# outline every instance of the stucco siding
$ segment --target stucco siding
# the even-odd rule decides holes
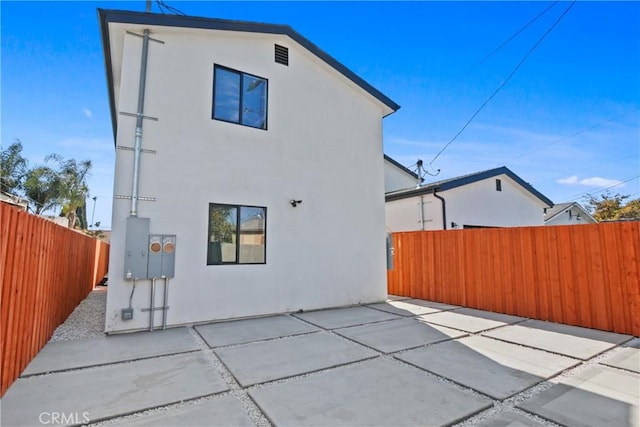
[[[501,175],[496,177],[479,181],[474,183],[449,190],[442,194],[447,203],[447,217],[448,227],[453,221],[461,227],[465,225],[480,226],[510,227],[543,225],[544,221],[543,212],[544,204],[505,175]],[[501,180],[502,191],[496,191],[496,178]]]
[[[144,122],[143,148],[157,150],[157,154],[142,154],[139,196],[156,198],[155,202],[140,201],[138,216],[151,218],[151,233],[177,234],[175,278],[170,281],[169,325],[379,301],[386,297],[384,206],[384,177],[382,154],[382,107],[367,94],[285,36],[153,27],[152,37],[165,41],[165,45],[150,43],[145,113],[160,120]],[[263,206],[267,208],[266,265],[207,265],[208,203]],[[268,79],[268,127],[267,131],[211,119],[213,74],[214,63]],[[119,310],[127,306],[132,283],[123,280],[125,227],[130,205],[129,200],[115,200],[106,331],[128,330],[148,327],[148,316],[138,310],[149,306],[149,281],[141,282],[134,296],[135,319],[122,323]],[[116,88],[119,111],[135,112],[141,39],[126,35],[123,48],[121,86]],[[133,152],[117,150],[115,194],[131,195]],[[119,116],[117,145],[134,146],[135,118]],[[273,62],[274,42],[289,48],[289,67]],[[290,198],[304,201],[294,209],[289,202]]]
[[[396,166],[385,160],[384,163],[385,185],[385,193],[408,188],[414,187],[418,184],[418,180]]]
[[[436,193],[445,200],[446,210],[446,229],[451,229],[454,222],[459,229],[465,226],[496,227],[536,226],[544,223],[543,210],[545,206],[543,202],[524,189],[505,174]],[[421,195],[386,202],[385,208],[387,230],[393,232],[422,230],[444,230],[441,201],[430,194]],[[496,191],[496,179],[500,179],[502,191]],[[420,213],[420,205],[422,205],[422,217]]]

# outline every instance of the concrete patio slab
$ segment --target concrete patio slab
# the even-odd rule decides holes
[[[284,338],[276,340],[258,342],[229,347],[214,349],[216,353],[242,386],[247,386],[289,377],[370,358],[377,356],[377,353],[365,347],[327,333],[318,333]]]
[[[468,332],[475,333],[523,321],[525,319],[521,317],[513,316],[473,309],[464,308],[459,310],[442,312],[421,316],[421,318],[428,322],[461,330]]]
[[[595,427],[608,426],[640,426],[640,375],[603,366],[592,366],[542,392],[529,400],[516,406],[562,425],[575,426],[591,426]]]
[[[367,306],[369,307],[394,314],[408,317],[421,315],[459,308],[459,306],[450,305],[446,304],[414,299],[407,299],[409,300],[389,301],[382,303],[373,304]]]
[[[296,335],[318,331],[319,329],[300,320],[289,316],[272,316],[268,317],[223,322],[194,326],[197,331],[211,348],[225,346]]]
[[[176,328],[161,331],[136,333],[108,336],[78,340],[50,342],[43,348],[22,373],[22,377],[45,373],[107,364],[199,350],[198,344],[186,328]]]
[[[514,325],[484,333],[483,335],[503,340],[581,359],[586,360],[632,338],[631,336],[579,327],[535,320],[529,320],[518,325]]]
[[[333,330],[334,332],[341,335],[385,353],[390,353],[420,346],[448,340],[466,335],[467,333],[437,325],[429,324],[420,319],[411,319],[403,318],[403,319],[388,321]]]
[[[636,339],[631,342],[622,345],[623,349],[614,355],[603,360],[600,363],[604,365],[620,368],[635,372],[640,373],[640,339]]]
[[[492,417],[476,424],[476,427],[544,427],[547,425],[513,410],[505,410],[507,411],[499,412]]]
[[[503,342],[480,336],[472,336],[409,351],[396,356],[399,359],[500,400],[507,398],[544,380],[551,377],[568,368],[577,365],[579,361],[562,356]]]
[[[354,365],[346,366],[281,383],[270,384],[249,391],[250,395],[274,425],[305,426],[392,426],[447,425],[467,418],[491,406],[492,402],[488,399],[467,393],[407,366],[392,360],[375,359]]]
[[[255,423],[251,420],[237,400],[231,395],[227,394],[196,402],[183,406],[160,410],[149,415],[141,415],[134,418],[125,419],[109,424],[110,426],[133,427],[151,426],[164,427],[174,427],[231,426],[246,427],[255,426]]]
[[[297,317],[320,327],[328,329],[332,329],[344,327],[401,318],[399,316],[362,306],[353,307],[324,310],[292,314]]]
[[[43,424],[39,418],[43,413],[73,414],[80,424],[111,418],[191,399],[210,395],[228,390],[226,383],[203,354],[198,352],[182,354],[99,367],[76,371],[18,379],[8,390],[2,400],[3,407],[1,424],[7,426],[31,426]]]

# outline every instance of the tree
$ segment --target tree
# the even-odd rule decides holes
[[[17,140],[5,150],[0,150],[0,190],[7,193],[16,194],[21,191],[24,178],[27,171],[27,161],[22,155],[22,144],[20,140]]]
[[[59,204],[60,192],[60,179],[58,173],[50,167],[46,165],[41,165],[31,169],[26,173],[26,177],[24,181],[24,194],[29,201],[35,214],[39,214],[52,208]]]
[[[608,191],[598,197],[589,196],[587,203],[587,208],[595,219],[599,221],[606,221],[633,218],[640,218],[640,199],[635,199],[630,201],[625,204],[624,201],[630,197],[629,195],[616,194],[612,194]]]
[[[619,218],[630,219],[640,219],[640,198],[629,201],[620,211],[619,214]]]
[[[63,206],[63,211],[68,219],[70,228],[75,228],[76,222],[78,218],[78,212],[79,208],[84,208],[89,190],[87,182],[92,165],[90,160],[86,160],[78,162],[74,159],[65,160],[59,155],[54,154],[47,156],[46,160],[55,160],[60,166],[58,173],[60,181],[59,188],[59,193],[60,201]]]

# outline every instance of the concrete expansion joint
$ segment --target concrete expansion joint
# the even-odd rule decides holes
[[[157,360],[170,358],[180,354],[195,353],[201,350],[189,350],[185,351],[181,351],[173,352],[168,354],[156,355],[145,357],[141,357],[120,361],[112,361],[101,363],[99,363],[88,366],[77,367],[65,369],[58,369],[54,371],[48,372],[21,375],[19,378],[26,381],[37,378],[60,374],[62,375],[77,372],[89,372],[94,371],[106,366],[122,366],[129,365],[136,362],[152,359]]]
[[[228,393],[236,399],[249,417],[258,427],[271,427],[272,423],[268,419],[264,413],[251,398],[247,392],[239,383],[228,368],[217,355],[214,350],[206,342],[193,326],[189,326],[188,331],[194,339],[201,350],[200,350],[212,364],[227,384],[230,389]]]
[[[571,378],[588,369],[595,366],[602,366],[632,374],[633,376],[640,377],[640,373],[618,367],[606,365],[601,365],[601,362],[623,351],[622,345],[629,343],[639,338],[632,338],[612,348],[601,352],[585,360],[579,359],[555,352],[547,350],[542,350],[548,353],[555,354],[576,360],[577,364],[559,372],[555,375],[502,401],[486,396],[490,398],[494,401],[494,406],[469,418],[461,423],[454,425],[457,427],[464,427],[476,425],[479,421],[494,416],[499,413],[507,411],[515,412],[541,424],[550,427],[563,427],[550,420],[516,407],[516,406],[530,399],[567,379]],[[534,347],[518,344],[511,342],[510,344],[516,345],[527,348],[539,349]],[[499,340],[497,341],[509,342],[494,337],[485,337]],[[469,335],[482,335],[486,330],[478,333]]]
[[[294,337],[310,335],[318,334],[324,332],[323,330],[316,330],[318,331],[303,332],[286,335],[270,338],[261,339],[253,340],[249,343],[254,344],[278,341]],[[239,347],[249,344],[245,342],[240,343],[236,343],[225,345],[216,346],[215,349],[227,349],[232,348]]]

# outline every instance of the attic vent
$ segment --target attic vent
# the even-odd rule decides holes
[[[278,63],[288,66],[289,61],[288,54],[288,48],[286,47],[275,44],[275,62]]]

